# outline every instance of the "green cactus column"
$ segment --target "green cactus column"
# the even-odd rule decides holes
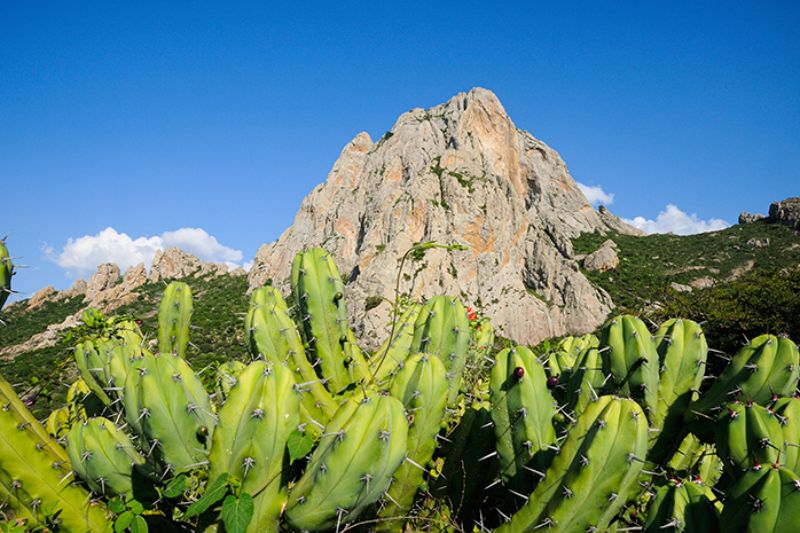
[[[604,371],[611,375],[616,393],[636,399],[644,409],[650,421],[658,420],[659,359],[653,337],[642,320],[630,315],[615,317],[604,326],[601,337],[601,345],[605,347],[603,351]]]
[[[153,452],[162,464],[175,474],[206,462],[207,451],[214,428],[215,422],[208,396],[201,383],[184,359],[170,354],[148,355],[135,362],[127,380],[124,393],[125,418],[133,429],[145,440],[145,444],[149,449],[147,455]]]
[[[382,518],[404,517],[412,507],[416,493],[424,481],[424,477],[437,445],[436,437],[442,425],[446,406],[448,387],[444,365],[438,358],[425,354],[417,354],[409,359],[395,378],[391,390],[391,395],[403,402],[409,421],[407,458],[394,473],[394,479],[388,493],[384,507],[378,515]],[[390,521],[379,524],[378,530],[396,531],[403,521]]]
[[[661,367],[658,395],[659,409],[651,425],[659,430],[648,458],[657,464],[662,464],[682,432],[684,417],[691,403],[698,395],[705,371],[708,348],[705,337],[699,325],[691,320],[673,319],[667,321],[660,326],[655,335],[656,345]]]
[[[312,456],[304,474],[292,489],[284,517],[291,526],[299,530],[319,531],[331,529],[355,519],[364,509],[377,501],[388,489],[392,475],[404,459],[407,452],[408,424],[400,401],[390,396],[364,397],[357,395],[347,401],[331,421]]]
[[[389,381],[389,377],[401,370],[405,362],[410,357],[414,335],[415,323],[422,308],[420,304],[411,304],[400,316],[395,325],[394,334],[383,342],[370,361],[370,370],[374,375],[375,382],[381,385],[386,385]]]
[[[647,447],[647,421],[641,407],[632,400],[604,396],[589,405],[571,429],[543,480],[537,485],[527,504],[512,517],[511,521],[496,529],[498,533],[530,532],[539,529],[555,532],[603,531],[636,489]]]
[[[800,480],[796,474],[784,468],[773,466],[765,466],[758,469],[753,469],[745,473],[727,493],[724,508],[720,518],[721,531],[728,533],[750,532],[755,533],[769,532],[774,533],[792,533],[800,531]]]
[[[462,380],[463,371],[466,365],[470,341],[469,319],[462,304],[454,298],[446,296],[435,296],[428,301],[420,312],[415,324],[414,338],[411,347],[412,353],[428,353],[439,357],[445,366],[449,383],[448,406],[453,406],[458,396]]]
[[[525,347],[518,346],[500,352],[491,371],[490,387],[493,418],[502,479],[517,490],[525,490],[537,481],[536,472],[542,472],[547,468],[556,446],[556,434],[552,421],[555,412],[554,401],[547,388],[547,378],[543,367],[536,359],[535,354]]]
[[[344,286],[336,266],[329,254],[321,248],[311,248],[297,254],[293,262],[291,276],[292,302],[300,329],[309,351],[308,355],[316,365],[318,360],[322,377],[326,379],[333,393],[338,394],[368,376],[368,368],[361,352],[353,341],[354,337],[349,327],[344,296]]]
[[[739,471],[765,464],[771,464],[780,462],[784,447],[783,434],[779,419],[772,410],[751,402],[742,403],[737,402],[728,405],[721,415],[716,425],[716,443],[720,456],[727,458],[728,465],[732,467],[737,478]]]
[[[241,484],[241,490],[254,496],[255,512],[247,530],[251,532],[278,532],[281,509],[287,499],[283,476],[288,464],[286,445],[290,434],[295,431],[300,421],[299,412],[300,394],[295,390],[292,372],[283,365],[272,365],[263,361],[255,361],[239,374],[236,385],[231,388],[226,402],[219,412],[219,422],[214,432],[209,459],[209,479],[211,483],[224,473]]]
[[[137,450],[126,434],[116,428],[110,420],[100,417],[73,425],[67,436],[67,452],[74,472],[96,493],[110,497],[120,494],[132,493],[131,477],[134,466],[145,464],[145,459]]]
[[[252,293],[249,310],[246,319],[246,331],[250,352],[256,358],[263,358],[275,364],[287,364],[294,372],[297,390],[302,393],[301,400],[305,411],[320,424],[325,424],[334,414],[338,406],[307,358],[304,346],[295,324],[290,317],[287,306],[279,291],[273,287],[261,287]]]
[[[57,515],[63,529],[70,531],[106,531],[108,510],[102,504],[90,504],[90,493],[73,483],[69,460],[65,451],[47,435],[44,429],[16,395],[11,387],[4,379],[0,378],[0,495],[19,516],[29,520],[28,525],[33,529],[38,526],[45,526],[49,517]]]
[[[702,397],[692,404],[689,419],[711,414],[732,400],[749,401],[764,405],[770,402],[773,396],[788,396],[795,392],[800,374],[800,356],[797,345],[787,338],[770,335],[762,335],[752,340],[737,352],[718,379]]]
[[[165,354],[173,354],[185,359],[186,351],[189,340],[189,332],[193,306],[191,288],[184,282],[172,281],[165,289],[161,302],[158,318],[158,340],[159,352]]]
[[[14,266],[5,243],[5,237],[0,240],[0,311],[11,293],[11,281],[14,274]]]
[[[716,499],[710,489],[703,484],[680,480],[675,480],[666,485],[658,488],[653,499],[648,506],[644,529],[647,533],[660,533],[664,531],[716,533],[720,531],[719,519],[717,510],[712,502]]]

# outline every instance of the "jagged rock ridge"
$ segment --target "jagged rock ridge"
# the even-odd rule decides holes
[[[14,305],[26,305],[27,311],[32,311],[50,301],[59,301],[83,295],[83,304],[80,310],[65,318],[62,322],[49,325],[45,331],[35,334],[28,341],[0,349],[0,359],[6,359],[34,350],[53,345],[57,342],[60,332],[77,325],[84,310],[89,307],[98,308],[105,313],[111,313],[115,310],[136,300],[137,296],[136,289],[148,282],[154,282],[191,277],[217,276],[227,273],[231,275],[246,275],[242,268],[229,272],[226,264],[204,262],[195,256],[173,247],[157,251],[153,259],[149,274],[144,263],[129,267],[122,276],[119,266],[112,263],[101,264],[88,282],[78,279],[68,290],[56,291],[51,285],[38,291],[27,300]]]
[[[429,240],[469,245],[468,252],[430,251],[426,257],[427,266],[413,284],[405,279],[401,289],[426,298],[441,293],[459,294],[466,304],[482,307],[503,334],[520,342],[534,343],[551,336],[594,330],[608,315],[613,304],[607,294],[594,286],[580,273],[570,240],[583,232],[638,232],[604,209],[595,212],[581,192],[557,152],[513,124],[495,94],[479,87],[430,109],[415,109],[402,115],[391,130],[374,144],[367,133],[360,133],[344,149],[325,182],[314,189],[303,202],[293,223],[276,242],[261,247],[248,277],[252,289],[271,279],[279,284],[288,278],[293,256],[304,247],[322,246],[332,253],[348,282],[348,297],[354,324],[360,336],[381,331],[387,321],[390,306],[385,303],[367,311],[366,301],[379,295],[391,298],[399,259],[413,242]],[[364,338],[366,345],[375,339]]]

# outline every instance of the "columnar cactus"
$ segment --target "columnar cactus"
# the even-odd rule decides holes
[[[102,417],[96,417],[72,426],[67,436],[67,445],[66,449],[74,471],[95,493],[108,496],[132,493],[131,475],[135,465],[144,465],[145,459],[136,449],[129,437],[123,432],[117,429],[111,421]]]
[[[625,396],[630,396],[640,402],[651,421],[658,419],[659,359],[652,336],[643,321],[630,315],[617,316],[603,327],[601,343],[605,348],[603,352],[604,371],[610,375],[616,392]]]
[[[676,479],[668,484],[657,488],[655,494],[648,507],[644,530],[650,533],[660,533],[666,530],[678,532],[695,532],[712,533],[720,531],[719,524],[718,512],[714,504],[715,497],[708,487],[700,483]]]
[[[370,361],[370,370],[373,374],[375,381],[379,384],[385,383],[390,375],[397,372],[401,369],[411,353],[415,330],[415,323],[422,308],[420,304],[411,304],[399,317],[395,325],[393,334],[388,338],[384,342],[375,353]]]
[[[573,371],[581,356],[589,349],[599,345],[599,340],[593,334],[587,334],[579,337],[568,336],[560,340],[548,359],[548,370],[551,376],[558,377],[564,374],[569,374]]]
[[[209,458],[209,479],[211,483],[224,473],[241,484],[242,490],[254,496],[255,512],[247,530],[254,532],[278,532],[281,510],[286,498],[286,490],[282,483],[282,473],[288,465],[286,444],[290,434],[295,431],[300,421],[299,412],[300,395],[294,387],[293,373],[284,365],[273,365],[263,361],[255,361],[239,374],[236,385],[231,388],[224,406],[220,409],[218,427],[214,430]]]
[[[263,358],[275,364],[288,364],[293,371],[298,391],[302,392],[302,405],[308,416],[321,424],[326,423],[334,414],[338,406],[324,385],[324,380],[317,376],[313,365],[307,359],[303,343],[295,325],[290,316],[285,302],[277,289],[267,286],[255,290],[251,296],[250,305],[246,319],[246,331],[251,354],[256,358]]]
[[[104,531],[108,523],[106,519],[107,509],[102,504],[89,504],[90,497],[88,492],[72,483],[69,459],[64,449],[48,436],[44,429],[28,410],[7,382],[0,377],[0,495],[19,517],[27,520],[30,529],[47,526],[50,521],[57,520],[63,529],[70,531]]]
[[[437,356],[442,360],[447,370],[449,385],[448,400],[448,405],[452,406],[456,401],[461,385],[463,371],[466,365],[470,339],[469,320],[462,304],[454,298],[446,296],[435,296],[426,303],[420,312],[415,324],[414,336],[411,348],[412,353],[424,352]]]
[[[640,406],[632,400],[602,396],[585,410],[571,429],[542,481],[537,485],[527,504],[514,515],[510,521],[495,530],[499,533],[530,531],[541,528],[556,532],[603,531],[638,487],[637,481],[647,449],[647,420]]]
[[[171,354],[151,355],[147,354],[142,359],[135,361],[126,383],[124,394],[125,417],[130,426],[144,439],[148,447],[147,454],[153,453],[168,470],[174,473],[181,472],[206,462],[206,456],[215,423],[208,396],[201,383],[184,359]]]
[[[708,349],[705,337],[699,325],[691,320],[672,319],[662,324],[655,334],[656,344],[661,369],[658,387],[658,410],[651,425],[659,430],[649,458],[657,464],[661,464],[668,456],[668,452],[679,437],[685,414],[691,403],[697,396],[704,376]]]
[[[297,254],[293,262],[291,276],[292,302],[301,333],[309,349],[309,355],[315,366],[319,363],[321,375],[328,381],[329,387],[334,394],[344,391],[365,378],[368,374],[367,365],[360,350],[354,342],[354,337],[348,323],[344,294],[344,286],[336,266],[329,254],[321,248],[311,248]]]
[[[596,346],[589,344],[578,356],[574,366],[568,374],[564,396],[565,400],[565,409],[578,415],[592,402],[596,401],[601,393],[606,380],[604,375],[602,355]]]
[[[793,472],[800,472],[800,399],[796,398],[780,398],[772,408],[781,426],[783,437],[784,446],[781,457],[781,464]]]
[[[764,405],[772,400],[774,395],[781,396],[791,395],[796,389],[800,375],[800,356],[797,345],[789,339],[770,335],[762,335],[752,340],[734,356],[719,378],[704,395],[691,405],[691,409],[695,418],[699,415],[708,415],[730,401],[737,399],[744,402],[750,401]]]
[[[11,281],[14,274],[14,266],[8,252],[4,237],[3,239],[0,239],[0,311],[11,293]]]
[[[162,298],[158,318],[158,344],[160,353],[173,354],[185,358],[187,346],[189,341],[189,332],[193,306],[191,289],[185,282],[173,281],[166,288]]]
[[[751,532],[759,532],[790,533],[800,531],[800,480],[793,471],[774,465],[769,465],[747,471],[726,494],[725,505],[720,518],[720,529],[726,533]]]
[[[384,507],[378,516],[386,518],[403,516],[411,509],[415,495],[422,484],[427,467],[433,456],[437,443],[436,437],[442,425],[446,406],[448,387],[444,365],[438,358],[425,354],[417,354],[409,359],[394,379],[391,389],[391,395],[400,400],[404,405],[409,422],[407,453],[406,461],[393,473],[394,480],[389,490]],[[386,523],[389,531],[396,531],[399,525],[390,521]]]
[[[329,424],[303,475],[292,489],[284,517],[292,527],[303,530],[316,531],[329,529],[348,522],[358,516],[364,509],[377,501],[388,489],[392,475],[404,459],[406,454],[408,427],[401,402],[392,396],[365,397],[358,395],[350,397]]]
[[[530,350],[522,346],[503,350],[497,355],[495,364],[491,370],[490,385],[492,412],[502,479],[516,487],[530,486],[537,478],[536,472],[543,472],[547,467],[555,449],[556,434],[552,421],[555,412],[554,401],[549,393],[544,369]]]
[[[679,478],[699,480],[707,487],[713,487],[721,477],[723,465],[714,445],[704,443],[690,432],[681,442],[667,463],[666,470]]]
[[[717,425],[717,448],[721,456],[727,457],[730,464],[739,471],[765,464],[779,463],[784,449],[783,432],[778,418],[772,410],[751,402],[736,402],[728,405],[721,415]]]

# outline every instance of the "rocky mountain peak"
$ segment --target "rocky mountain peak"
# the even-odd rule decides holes
[[[638,232],[606,211],[599,213],[588,204],[557,152],[513,124],[495,94],[478,87],[429,109],[414,109],[400,116],[390,131],[374,143],[366,133],[359,133],[343,150],[325,182],[316,187],[303,202],[292,224],[277,241],[261,247],[249,275],[250,287],[261,286],[268,278],[279,284],[287,279],[294,254],[304,247],[322,246],[332,253],[348,281],[348,298],[357,331],[380,333],[388,318],[388,304],[367,310],[366,301],[376,302],[376,295],[391,298],[398,260],[414,242],[430,240],[468,245],[468,252],[429,251],[425,267],[414,280],[405,280],[401,289],[423,299],[440,293],[460,294],[466,304],[485,308],[504,335],[529,344],[554,335],[592,330],[604,320],[613,304],[605,293],[593,287],[579,271],[570,240],[583,232]]]

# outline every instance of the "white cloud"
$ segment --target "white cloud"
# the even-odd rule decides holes
[[[119,233],[113,228],[109,227],[94,235],[88,235],[69,239],[58,255],[52,247],[45,244],[43,248],[45,255],[67,271],[72,276],[78,277],[91,275],[99,264],[111,262],[117,264],[122,271],[141,262],[149,267],[156,252],[175,245],[205,261],[223,262],[231,266],[238,266],[244,256],[241,251],[222,245],[216,238],[199,228],[182,228],[155,236],[132,238],[125,233]]]
[[[614,193],[607,193],[599,186],[589,186],[579,182],[576,182],[579,188],[591,205],[596,205],[601,204],[606,206],[612,204],[614,200]]]
[[[188,253],[195,255],[201,259],[208,261],[223,262],[240,262],[243,257],[243,252],[224,246],[218,242],[216,238],[210,235],[201,228],[182,228],[175,231],[167,232],[162,234],[163,243],[164,247],[178,247]]]
[[[700,220],[696,213],[688,214],[683,211],[673,204],[668,204],[665,209],[660,212],[655,220],[649,219],[639,216],[632,219],[622,219],[627,223],[649,234],[658,233],[672,233],[678,235],[687,235],[720,230],[731,225],[722,219]]]

